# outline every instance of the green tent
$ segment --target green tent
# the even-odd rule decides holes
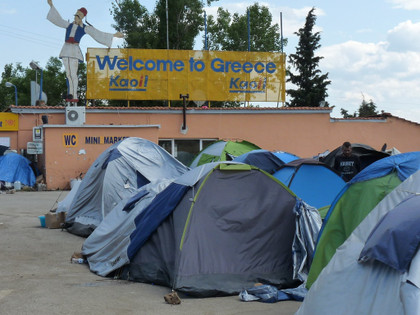
[[[250,142],[246,141],[228,141],[220,140],[210,145],[201,151],[195,158],[189,167],[193,168],[201,165],[212,162],[225,161],[231,161],[235,158],[247,152],[261,148],[254,144]]]
[[[354,230],[381,200],[403,181],[420,168],[420,152],[412,152],[388,157],[377,161],[363,170],[352,179],[336,198],[329,210],[325,218],[324,223],[317,241],[316,249],[305,287],[310,288],[322,270],[328,263],[337,250],[345,241]]]

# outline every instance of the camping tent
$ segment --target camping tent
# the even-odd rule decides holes
[[[156,196],[150,204],[138,214],[135,220],[135,227],[130,236],[130,243],[122,256],[127,256],[129,263],[123,266],[121,275],[123,279],[164,285],[195,296],[213,296],[239,293],[241,289],[257,282],[269,283],[283,288],[297,285],[305,276],[301,276],[301,271],[308,270],[309,257],[313,249],[314,241],[321,225],[321,220],[315,208],[309,207],[272,176],[252,166],[232,163],[211,163],[197,167],[181,176]],[[296,228],[298,218],[306,220],[308,226]],[[309,235],[298,236],[294,233],[312,231]],[[119,261],[120,254],[111,261]]]
[[[211,144],[201,151],[195,158],[189,167],[196,167],[203,164],[211,162],[224,161],[231,161],[238,156],[250,151],[255,150],[261,148],[256,145],[247,141],[225,141],[221,140]]]
[[[277,171],[281,166],[290,161],[299,158],[292,154],[284,152],[271,152],[267,150],[260,149],[256,149],[245,153],[233,159],[233,161],[247,164],[255,166],[271,174]]]
[[[66,196],[63,200],[58,202],[57,205],[56,213],[62,212],[66,212],[67,213],[72,202],[75,196],[82,181],[82,180],[78,178],[79,179],[72,179],[70,182],[70,192],[68,192]]]
[[[30,186],[34,186],[36,180],[35,175],[31,167],[31,162],[26,158],[16,153],[11,152],[0,156],[0,181],[8,182],[13,183],[17,181],[21,182],[22,185]]]
[[[390,156],[390,154],[386,152],[376,150],[370,146],[366,145],[367,144],[352,143],[352,153],[359,157],[361,165],[361,169],[363,169],[374,162],[380,159]],[[335,167],[334,166],[335,157],[342,154],[342,146],[335,149],[326,156],[320,160],[327,164],[331,167]]]
[[[419,170],[398,186],[381,201],[377,205],[354,230],[331,259],[330,263],[326,266],[311,287],[299,309],[296,315],[340,314],[344,315],[357,314],[420,314],[420,253],[419,249],[420,217],[420,172]]]
[[[88,260],[90,270],[102,276],[106,276],[129,262],[127,252],[127,248],[130,243],[130,235],[136,227],[135,222],[135,218],[152,202],[156,195],[165,189],[172,181],[167,179],[161,179],[143,186],[136,191],[131,197],[123,199],[119,203],[102,221],[99,225],[84,242],[82,248],[82,253]]]
[[[341,246],[348,237],[378,203],[390,192],[403,181],[420,169],[420,152],[410,152],[387,157],[377,161],[367,167],[354,177],[341,191],[333,202],[325,218],[321,232],[317,242],[315,254],[313,259],[306,286],[309,288],[316,279],[321,271],[328,263],[338,247]]]
[[[114,144],[104,151],[94,162],[84,177],[72,201],[67,214],[65,227],[71,233],[82,236],[88,236],[99,224],[103,219],[121,200],[131,196],[136,190],[144,185],[159,179],[173,179],[186,172],[188,168],[155,143],[144,139],[131,137]]]
[[[276,172],[273,175],[287,186],[299,197],[309,204],[317,209],[331,205],[336,196],[345,185],[344,181],[334,170],[324,163],[313,159],[297,159],[284,165]]]

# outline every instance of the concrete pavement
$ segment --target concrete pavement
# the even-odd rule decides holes
[[[170,305],[164,302],[163,296],[170,292],[170,288],[146,284],[103,278],[91,272],[86,264],[79,265],[70,263],[71,256],[75,251],[80,252],[84,239],[59,229],[41,228],[38,216],[45,214],[56,205],[56,201],[61,201],[67,193],[62,191],[30,192],[19,191],[14,194],[0,194],[0,314],[78,314],[199,314],[211,315],[222,314],[270,314],[291,315],[299,308],[300,302],[288,301],[269,304],[258,302],[241,302],[237,296],[198,299],[179,295],[182,301],[181,305]]]

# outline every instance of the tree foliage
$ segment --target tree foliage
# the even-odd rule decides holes
[[[314,14],[315,8],[312,8],[307,15],[304,27],[295,32],[299,39],[295,54],[290,54],[288,60],[293,67],[296,73],[292,72],[290,66],[287,71],[288,78],[287,81],[295,85],[297,89],[287,89],[286,92],[292,99],[286,105],[290,107],[320,107],[321,102],[325,102],[325,98],[328,96],[327,91],[327,86],[332,82],[328,80],[328,73],[322,74],[319,68],[319,62],[323,57],[319,56],[315,56],[315,52],[320,46],[320,33],[313,31],[317,17]]]
[[[211,50],[234,51],[249,51],[272,52],[281,50],[281,40],[278,24],[273,24],[273,19],[268,7],[256,3],[247,8],[247,13],[241,15],[237,13],[231,14],[226,10],[220,7],[217,12],[217,16],[209,15],[207,23],[207,49]],[[237,107],[241,104],[237,102],[211,102],[213,107]],[[248,11],[249,17],[250,36],[248,36]],[[285,45],[288,41],[284,39],[283,44]],[[205,48],[205,44],[203,40],[203,48]]]
[[[375,103],[371,100],[368,102],[363,98],[362,102],[359,107],[357,112],[354,112],[354,114],[349,114],[348,111],[342,108],[341,109],[340,113],[342,114],[343,118],[347,118],[366,117],[374,117],[379,115],[379,113],[376,109],[377,107]]]
[[[207,29],[208,35],[208,50],[214,50],[239,51],[248,51],[248,13],[241,15],[235,13],[232,15],[226,10],[220,7],[217,12],[217,17],[210,15],[208,18],[208,25]],[[281,48],[281,42],[279,28],[279,24],[272,24],[272,15],[267,7],[256,3],[246,9],[249,14],[249,20],[250,32],[249,41],[250,51],[268,51],[266,52],[279,51]]]
[[[36,81],[39,85],[41,82],[41,72],[34,70],[29,67],[24,67],[20,62],[15,65],[11,64],[5,65],[0,84],[0,110],[4,110],[10,105],[15,103],[14,89],[5,87],[5,82],[10,82],[16,86],[18,93],[18,105],[22,105],[27,106],[31,104],[31,81]],[[42,89],[47,96],[47,105],[52,106],[65,106],[66,104],[62,96],[67,90],[65,70],[60,59],[56,57],[51,57],[42,71]],[[82,63],[79,66],[78,72],[79,78],[79,105],[85,105],[86,101],[86,65]]]
[[[206,2],[199,0],[175,0],[166,2],[166,0],[157,0],[155,8],[153,12],[148,12],[146,8],[137,0],[120,0],[112,4],[111,13],[116,23],[112,26],[117,30],[126,34],[126,39],[125,48],[173,49],[190,50],[194,48],[194,41],[197,36],[204,28],[204,21],[203,10]],[[166,16],[166,3],[168,3],[168,22]],[[208,5],[215,0],[207,0]],[[169,48],[166,40],[169,39]]]

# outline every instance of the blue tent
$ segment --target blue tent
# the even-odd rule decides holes
[[[30,165],[31,163],[28,159],[16,153],[12,152],[2,156],[0,156],[0,181],[9,182],[13,183],[18,181],[27,186],[34,186],[36,180],[35,175]]]
[[[255,166],[271,174],[275,172],[283,165],[293,160],[298,159],[298,157],[289,153],[283,152],[271,152],[267,150],[257,149],[245,153],[233,159],[233,161],[247,164]]]
[[[285,164],[295,160],[299,159],[299,156],[293,154],[288,152],[280,151],[276,151],[272,153],[285,163]]]
[[[278,179],[291,189],[296,195],[312,206],[318,209],[330,205],[334,200],[337,195],[345,185],[344,180],[330,167],[324,163],[313,159],[297,159],[282,166],[273,176]]]

